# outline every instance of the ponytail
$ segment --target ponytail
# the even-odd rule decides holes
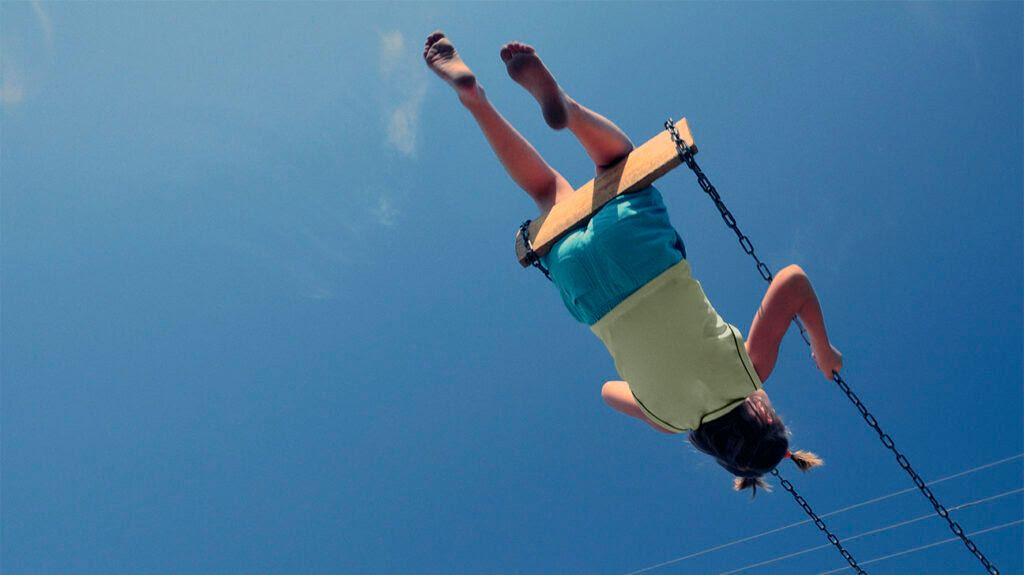
[[[823,460],[814,453],[806,451],[799,451],[792,453],[787,451],[786,456],[790,458],[799,469],[804,472],[824,464]]]
[[[734,482],[734,491],[741,491],[747,489],[751,489],[751,498],[755,498],[758,487],[766,491],[766,492],[770,492],[772,487],[760,477],[735,477]]]

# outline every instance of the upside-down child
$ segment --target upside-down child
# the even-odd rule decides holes
[[[813,453],[789,450],[789,434],[762,387],[774,368],[781,341],[794,315],[806,325],[817,366],[827,379],[842,368],[842,355],[830,344],[817,297],[805,272],[793,264],[781,270],[768,287],[745,342],[737,329],[720,318],[691,274],[683,241],[670,222],[660,193],[652,186],[615,198],[557,242],[542,258],[569,312],[603,341],[624,381],[607,381],[600,392],[606,404],[665,433],[689,433],[690,442],[736,476],[735,489],[767,487],[761,478],[788,456],[804,471],[822,463]],[[543,160],[536,150],[494,109],[477,79],[441,31],[427,37],[423,54],[428,66],[452,87],[512,179],[533,199],[543,214],[575,192],[571,184]],[[539,102],[546,123],[556,130],[567,129],[579,140],[600,175],[634,150],[630,139],[615,124],[568,97],[530,45],[512,42],[499,50],[510,76]]]

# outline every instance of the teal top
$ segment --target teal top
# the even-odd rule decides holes
[[[607,203],[586,223],[575,228],[557,242],[540,260],[548,268],[553,282],[558,288],[564,304],[575,319],[591,326],[633,293],[672,266],[685,259],[685,248],[681,239],[671,224],[661,195],[656,188],[650,186],[634,193],[621,195]]]

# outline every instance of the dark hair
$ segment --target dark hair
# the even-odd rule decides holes
[[[776,414],[767,396],[762,393],[754,393],[743,402],[723,416],[702,424],[688,435],[691,444],[700,451],[715,457],[717,463],[735,476],[734,486],[736,490],[751,488],[753,496],[758,488],[770,490],[768,484],[760,478],[776,467],[789,453],[789,433],[781,418]],[[807,452],[798,452],[791,455],[794,461],[803,472],[822,463],[814,454]]]

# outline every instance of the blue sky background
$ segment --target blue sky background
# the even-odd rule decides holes
[[[845,354],[845,376],[926,479],[938,478],[1024,452],[1022,371],[1022,3],[625,4],[4,3],[0,5],[2,80],[0,179],[2,186],[2,571],[6,573],[627,573],[804,518],[782,490],[751,500],[730,490],[730,476],[677,437],[664,436],[603,406],[599,386],[617,375],[600,342],[566,313],[555,291],[535,270],[521,271],[511,249],[514,230],[535,208],[507,177],[451,91],[421,64],[421,42],[435,27],[447,30],[498,107],[574,185],[590,179],[591,167],[570,134],[547,129],[533,100],[507,77],[497,52],[505,40],[531,41],[571,95],[619,123],[639,143],[655,135],[667,117],[688,116],[701,152],[699,161],[772,269],[796,262],[810,272],[835,343]],[[793,329],[767,388],[794,432],[794,445],[821,453],[828,465],[802,477],[788,464],[782,470],[821,513],[912,486],[836,386],[821,378]],[[688,171],[677,169],[660,184],[695,271],[721,314],[745,332],[765,286]],[[816,528],[803,526],[650,572],[721,573],[826,542]],[[948,507],[1021,488],[1023,460],[1017,458],[934,487]],[[867,566],[872,573],[980,573],[974,559],[956,542]],[[908,494],[827,519],[841,537],[930,513],[926,500]],[[862,561],[951,537],[940,519],[849,541],[850,551]],[[954,513],[970,533],[1023,518],[1019,492]],[[1020,523],[976,537],[981,549],[1006,573],[1024,572]],[[748,573],[823,573],[844,563],[828,548]]]

